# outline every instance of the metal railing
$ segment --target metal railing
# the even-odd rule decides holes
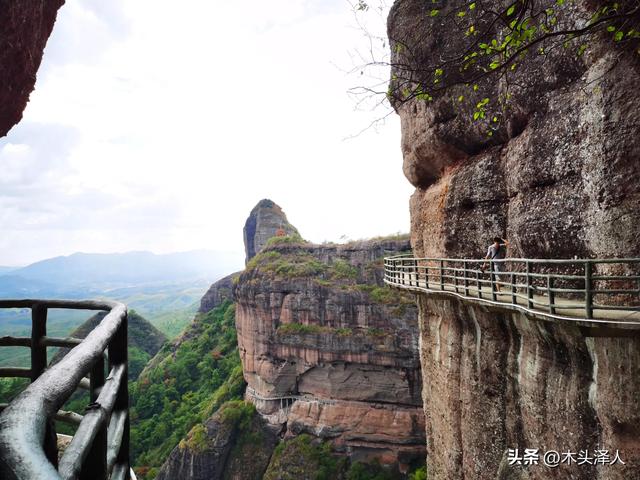
[[[3,408],[0,418],[0,478],[9,480],[70,479],[95,480],[128,480],[130,476],[129,455],[129,430],[127,364],[127,310],[123,304],[107,301],[0,300],[0,308],[30,308],[32,315],[31,337],[0,337],[0,346],[16,346],[29,347],[31,352],[31,368],[0,368],[0,377],[25,377],[31,379],[31,384]],[[54,338],[46,336],[47,311],[52,308],[109,311],[102,321],[84,339]],[[58,457],[54,420],[78,424],[76,432],[59,461]],[[83,415],[59,410],[78,387],[89,389],[90,402]],[[56,365],[47,367],[47,347],[72,348]],[[105,379],[105,357],[108,364],[108,374]]]
[[[503,305],[545,317],[568,320],[585,320],[591,323],[624,324],[628,326],[640,326],[640,259],[514,259],[492,260],[431,258],[417,258],[408,255],[384,258],[385,273],[384,280],[386,284],[394,287],[429,293],[447,294],[495,305]]]

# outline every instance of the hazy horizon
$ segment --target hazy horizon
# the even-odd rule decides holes
[[[347,0],[289,0],[216,4],[202,0],[190,0],[177,7],[170,1],[68,0],[61,10],[46,49],[35,88],[21,122],[0,141],[0,212],[0,265],[26,265],[38,260],[83,251],[101,253],[143,250],[161,253],[199,249],[242,250],[242,227],[252,207],[263,197],[278,203],[305,238],[317,242],[371,237],[409,230],[409,197],[413,189],[403,176],[399,120],[394,113],[382,124],[350,139],[386,111],[360,111],[346,90],[363,82],[358,72],[345,74],[359,62],[353,52],[370,48]],[[383,16],[369,15],[371,31],[384,32]]]

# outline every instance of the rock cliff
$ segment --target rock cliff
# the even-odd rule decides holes
[[[247,262],[262,250],[270,238],[279,235],[285,236],[298,235],[297,229],[289,223],[286,216],[280,207],[272,201],[268,199],[263,199],[253,208],[245,223],[243,231],[246,259]]]
[[[238,278],[241,272],[236,272],[221,279],[212,284],[201,300],[198,312],[201,313],[206,313],[221,305],[226,300],[232,301],[233,297],[232,290],[233,290],[234,280]]]
[[[506,236],[512,242],[511,257],[547,258],[640,257],[640,182],[640,98],[637,94],[640,56],[597,36],[583,56],[561,48],[524,64],[512,78],[510,107],[491,138],[473,118],[475,104],[483,97],[498,98],[506,84],[491,77],[479,82],[479,96],[460,106],[453,105],[461,87],[452,87],[453,95],[434,96],[433,102],[415,99],[394,104],[401,121],[405,177],[417,188],[411,199],[411,241],[415,253],[420,256],[479,258],[494,235]],[[640,479],[640,345],[638,338],[587,337],[571,325],[533,320],[518,314],[505,314],[451,300],[420,297],[421,356],[427,426],[429,479],[594,479]],[[420,0],[396,0],[388,19],[395,77],[404,67],[417,71],[437,58],[451,58],[464,35],[429,14],[431,6]],[[600,448],[621,451],[626,464],[547,467],[536,465],[520,470],[507,466],[507,448],[574,451]],[[597,2],[573,2],[567,14],[567,22],[577,24]],[[468,2],[447,2],[446,8],[464,9]],[[492,2],[492,8],[508,7],[509,2]]]
[[[413,296],[392,291],[382,286],[382,257],[409,249],[408,240],[384,240],[343,245],[313,245],[286,237],[272,243],[249,262],[235,289],[237,333],[244,375],[248,385],[246,397],[272,425],[286,424],[287,436],[307,433],[333,442],[334,447],[356,460],[377,459],[386,464],[398,463],[405,471],[409,463],[424,452],[424,419],[421,406],[421,376],[419,370],[417,315]]]
[[[269,428],[251,405],[246,405],[241,402],[229,402],[203,424],[199,424],[190,431],[188,436],[174,449],[158,474],[156,480],[188,479],[193,480],[261,479],[266,470],[278,438],[275,431]]]
[[[4,136],[14,125],[20,121],[30,95],[34,88],[36,79],[36,74],[41,62],[43,51],[54,24],[58,9],[64,4],[64,0],[41,0],[14,2],[5,0],[0,3],[0,137]]]

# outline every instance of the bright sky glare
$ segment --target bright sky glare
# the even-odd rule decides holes
[[[66,0],[46,49],[36,87],[21,123],[0,141],[0,265],[21,265],[49,257],[77,252],[118,252],[144,249],[159,253],[197,249],[242,250],[242,227],[251,208],[262,198],[270,198],[284,208],[289,219],[308,240],[317,241],[362,238],[408,230],[411,187],[402,174],[398,116],[391,115],[383,125],[347,140],[385,112],[357,111],[346,90],[360,83],[358,76],[344,72],[354,66],[353,51],[368,48],[347,0],[248,0],[241,2],[201,0],[170,1],[164,0]],[[370,28],[385,31],[381,23]]]

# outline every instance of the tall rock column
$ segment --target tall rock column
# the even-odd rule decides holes
[[[297,229],[289,223],[285,214],[281,208],[275,203],[268,199],[263,199],[251,210],[250,214],[245,223],[243,233],[246,257],[246,263],[263,249],[269,239],[279,234],[289,235],[298,235]]]
[[[477,90],[460,85],[429,101],[417,98],[393,104],[401,119],[404,174],[416,188],[411,200],[411,239],[415,255],[432,257],[481,258],[494,235],[506,236],[511,242],[510,257],[547,258],[640,257],[640,117],[640,98],[636,93],[640,72],[640,56],[608,39],[596,37],[582,57],[567,49],[555,49],[546,55],[532,56],[518,68],[509,85],[510,104],[490,137],[485,124],[472,118],[482,98],[499,99],[508,85],[492,76],[478,82]],[[430,479],[640,479],[640,340],[607,333],[605,337],[587,335],[571,324],[542,321],[450,300],[419,297],[419,318]],[[418,0],[396,0],[388,18],[393,67],[391,88],[400,88],[397,78],[406,77],[406,68],[430,83],[434,72],[426,67],[455,55],[466,41],[464,33],[446,23],[449,12],[468,11],[468,1],[447,2],[435,16],[431,3]],[[601,449],[620,450],[625,464],[510,467],[507,461],[508,448],[572,451]],[[576,25],[593,14],[591,2],[575,3],[563,11],[563,22]],[[491,2],[491,9],[506,9],[513,2]],[[396,89],[396,100],[404,94]],[[478,2],[477,8],[490,8]]]

